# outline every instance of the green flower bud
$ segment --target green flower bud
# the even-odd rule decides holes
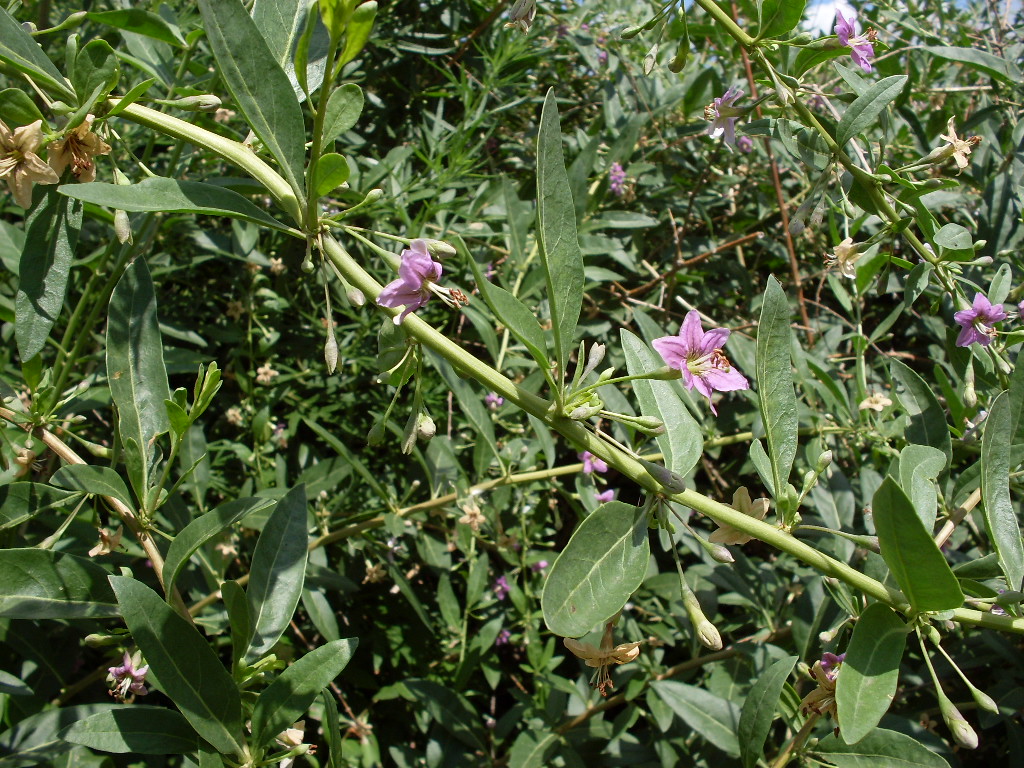
[[[980,743],[977,734],[949,698],[942,694],[939,698],[940,711],[945,722],[957,744],[965,749],[976,749]]]

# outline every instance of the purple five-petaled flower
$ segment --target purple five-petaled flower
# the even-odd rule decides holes
[[[508,645],[511,639],[511,634],[510,630],[506,629],[502,629],[499,633],[494,643],[496,646]]]
[[[625,191],[625,183],[627,178],[627,174],[623,168],[618,162],[614,162],[610,167],[608,176],[609,180],[609,188],[617,197],[622,197]]]
[[[608,471],[608,466],[606,462],[590,453],[589,451],[585,451],[577,455],[583,463],[583,472],[586,474],[595,473],[604,473]]]
[[[436,282],[442,274],[442,265],[433,260],[429,253],[427,241],[422,239],[413,239],[408,249],[403,250],[399,270],[399,278],[388,284],[381,292],[377,299],[377,304],[383,307],[396,308],[404,305],[403,312],[394,318],[395,325],[401,323],[408,314],[425,305],[431,296],[430,285]]]
[[[615,494],[614,489],[608,489],[603,492],[595,494],[595,500],[601,503],[606,503],[614,500]]]
[[[509,593],[509,586],[505,575],[500,575],[495,581],[492,586],[492,590],[499,601],[505,600]]]
[[[856,21],[855,17],[848,20],[842,15],[841,11],[837,8],[835,30],[840,43],[851,48],[851,56],[854,62],[866,72],[872,72],[871,60],[874,56],[874,51],[870,36],[856,35]]]
[[[980,292],[975,294],[972,309],[957,311],[954,316],[955,321],[963,327],[956,341],[957,346],[965,347],[975,343],[988,347],[996,333],[992,325],[1007,318],[1007,313],[1001,305],[994,305]]]
[[[146,695],[148,691],[144,684],[149,668],[148,664],[140,668],[135,667],[131,655],[126,651],[123,658],[123,664],[118,666],[111,666],[108,670],[113,686],[111,693],[119,700],[125,700],[129,694]]]
[[[712,413],[718,415],[711,398],[713,391],[725,391],[744,390],[749,388],[749,382],[738,370],[734,369],[724,353],[723,348],[730,334],[729,330],[722,328],[703,330],[698,312],[690,310],[684,319],[678,335],[656,339],[651,343],[669,367],[681,370],[683,382],[687,389],[695,389],[708,399]]]
[[[496,409],[504,403],[504,398],[491,391],[484,397],[485,404],[492,410]]]
[[[708,129],[708,135],[714,138],[724,137],[723,139],[726,144],[732,146],[736,145],[735,126],[736,121],[748,111],[734,106],[735,102],[744,95],[743,91],[731,86],[722,97],[716,97],[712,104],[705,107],[705,119],[712,122]]]
[[[830,652],[825,652],[822,657],[821,662],[821,667],[830,680],[834,680],[837,674],[838,667],[842,664],[845,659],[846,653],[837,655]]]

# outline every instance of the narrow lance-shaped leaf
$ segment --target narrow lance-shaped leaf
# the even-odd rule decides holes
[[[170,399],[154,290],[148,267],[143,259],[139,259],[128,266],[114,290],[108,309],[106,364],[111,395],[118,410],[119,428],[123,444],[132,451],[132,461],[141,464],[129,474],[138,497],[145,500],[148,480],[148,457],[152,442],[171,428],[163,401]]]
[[[982,469],[981,482],[983,508],[986,527],[998,557],[1000,567],[1005,577],[1009,590],[1020,590],[1024,576],[1024,548],[1022,544],[1020,528],[1010,494],[1009,479],[1012,426],[1010,393],[1002,393],[995,399],[985,423],[981,456]]]
[[[26,223],[26,237],[20,260],[19,283],[15,303],[15,333],[20,358],[25,362],[41,351],[63,306],[72,259],[76,248],[83,215],[83,205],[60,195],[49,194],[29,213]]]
[[[894,391],[898,400],[910,418],[905,434],[907,441],[913,444],[931,446],[940,450],[945,454],[948,462],[952,454],[950,437],[945,412],[931,389],[917,373],[900,361],[892,360],[890,364],[890,371],[895,384]]]
[[[71,619],[116,617],[120,612],[107,582],[108,573],[98,565],[89,560],[64,553],[26,548],[26,549],[0,549],[0,617],[32,619]]]
[[[872,499],[872,514],[879,541],[881,555],[915,611],[940,611],[958,608],[962,605],[964,597],[956,578],[907,496],[892,477],[886,477]]]
[[[68,489],[115,498],[130,508],[134,508],[128,489],[120,475],[109,467],[99,467],[85,464],[66,465],[54,473],[51,481],[56,485]]]
[[[558,380],[564,377],[582,304],[584,271],[582,255],[578,244],[575,211],[562,152],[562,138],[554,92],[551,88],[545,99],[538,133],[537,186],[540,252],[547,284]]]
[[[582,522],[554,563],[544,585],[541,602],[545,623],[553,633],[566,637],[580,637],[618,612],[641,583],[647,567],[650,553],[646,512],[617,500],[601,506]]]
[[[330,642],[305,655],[289,667],[260,694],[253,709],[252,722],[253,740],[256,746],[262,746],[269,743],[281,732],[303,716],[321,690],[331,683],[348,664],[358,644],[358,639],[350,638]]]
[[[844,768],[935,768],[949,768],[949,763],[941,756],[911,737],[899,732],[877,728],[855,744],[849,745],[840,737],[829,735],[819,741],[811,753],[823,757],[828,764]]]
[[[908,79],[907,75],[894,75],[884,78],[870,86],[866,92],[856,98],[844,113],[836,130],[836,142],[841,148],[848,141],[866,128],[875,125],[879,115],[902,91]]]
[[[841,734],[844,741],[849,744],[855,743],[872,731],[890,707],[897,688],[899,668],[906,642],[908,627],[889,606],[875,602],[864,610],[854,627],[854,631],[836,681],[836,701]]]
[[[99,751],[118,754],[134,753],[159,755],[180,754],[195,751],[200,743],[195,731],[181,714],[173,710],[160,707],[131,704],[95,714],[77,721],[60,733],[61,737],[71,743],[86,746]]]
[[[223,753],[241,756],[243,752],[241,701],[238,689],[204,637],[149,588],[131,577],[109,577],[127,626],[146,661],[158,679],[161,688],[175,704],[199,735]]]
[[[737,731],[741,758],[745,768],[753,768],[762,754],[765,741],[770,730],[784,685],[797,660],[796,655],[778,660],[761,675],[752,687],[742,706]]]
[[[318,14],[315,6],[306,0],[256,0],[252,7],[252,19],[264,38],[271,53],[292,84],[296,97],[301,103],[306,97],[296,73],[295,55],[299,39],[311,21],[315,26],[312,31],[306,58],[306,85],[310,92],[315,91],[323,81],[326,69],[326,55],[329,42],[326,28],[316,20],[307,20],[308,14]]]
[[[301,110],[292,85],[256,25],[239,0],[199,0],[199,6],[203,17],[204,27],[218,65],[218,70],[232,96],[253,130],[267,149],[280,163],[282,173],[300,201],[305,200],[305,186],[302,180],[305,154],[305,128]]]
[[[246,662],[251,663],[270,651],[288,626],[300,598],[305,576],[308,550],[307,521],[307,506],[304,485],[299,485],[287,493],[280,501],[264,527],[254,551],[247,593],[253,632],[245,657]]]
[[[19,71],[29,75],[35,82],[64,99],[73,101],[75,95],[60,73],[32,36],[4,9],[0,7],[0,59]]]
[[[760,409],[766,435],[767,451],[771,464],[775,500],[781,499],[785,493],[796,452],[798,423],[796,409],[796,397],[793,385],[790,345],[790,307],[782,287],[774,277],[768,279],[758,329],[756,347],[756,372]]]

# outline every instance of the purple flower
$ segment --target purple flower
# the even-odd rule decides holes
[[[718,415],[711,397],[713,391],[725,391],[744,390],[749,388],[748,380],[738,371],[734,369],[722,349],[731,333],[721,327],[704,332],[698,312],[690,310],[684,319],[678,336],[666,336],[651,342],[669,367],[681,370],[683,382],[687,389],[694,389],[707,398],[713,414]]]
[[[501,406],[504,402],[505,399],[493,392],[489,392],[484,399],[485,403],[490,409],[494,410]]]
[[[496,579],[492,586],[492,590],[499,601],[505,600],[509,593],[509,587],[506,576],[502,575]]]
[[[623,168],[618,162],[614,162],[610,167],[609,172],[609,189],[617,196],[622,197],[625,191],[625,184],[627,175]]]
[[[607,64],[608,55],[607,51],[600,48],[597,52],[597,58],[600,64]]]
[[[404,309],[393,321],[398,325],[410,313],[426,304],[431,294],[430,285],[438,280],[442,273],[442,265],[431,258],[426,241],[422,239],[415,239],[410,244],[410,248],[402,252],[398,279],[388,284],[377,297],[377,304],[383,307],[396,308],[404,305]]]
[[[1022,319],[1023,317],[1024,319],[1024,301],[1022,301],[1017,305],[1018,313]]]
[[[754,141],[748,136],[741,136],[736,139],[736,148],[743,153],[750,153],[754,147]]]
[[[608,466],[606,462],[590,453],[589,451],[585,451],[577,455],[583,463],[583,472],[586,474],[595,473],[604,473],[608,471]]]
[[[955,321],[963,327],[956,341],[957,346],[965,347],[976,342],[987,347],[996,334],[992,324],[1006,319],[1007,314],[1001,305],[994,305],[980,292],[975,294],[972,309],[957,311],[954,316]]]
[[[549,565],[548,561],[544,560],[540,560],[530,566],[533,572],[538,573],[546,569]]]
[[[821,661],[821,668],[831,681],[837,677],[838,666],[845,660],[845,653],[837,655],[830,652],[823,653]]]
[[[147,665],[137,669],[130,654],[126,651],[123,657],[123,665],[108,668],[109,678],[113,684],[112,695],[119,700],[125,701],[130,695],[146,695],[148,691],[143,683],[150,667]]]
[[[855,17],[848,20],[842,15],[841,11],[837,8],[835,30],[840,43],[851,48],[851,56],[854,62],[858,65],[868,74],[872,71],[871,59],[875,56],[872,43],[873,37],[873,32],[869,32],[867,36],[856,35]]]
[[[614,500],[615,494],[614,490],[608,488],[605,492],[595,494],[595,500],[601,503],[606,503]]]
[[[743,91],[730,87],[722,97],[716,97],[712,103],[705,108],[704,118],[713,123],[708,129],[708,135],[714,138],[724,137],[724,141],[727,145],[734,146],[736,142],[735,131],[735,124],[738,118],[746,114],[747,109],[735,108],[734,103],[744,95]]]
[[[494,645],[498,646],[508,645],[511,639],[511,634],[510,630],[506,629],[502,629],[499,634],[495,640]]]

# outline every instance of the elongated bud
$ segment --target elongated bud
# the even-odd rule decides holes
[[[94,633],[87,635],[83,642],[88,646],[95,648],[122,644],[125,640],[124,636],[101,634]]]
[[[337,367],[339,352],[338,346],[333,328],[328,327],[328,336],[325,345],[324,351],[326,367],[329,374],[333,374]]]
[[[966,749],[976,749],[980,743],[976,732],[950,700],[943,693],[939,699],[940,710],[945,722],[957,744]]]
[[[356,307],[363,307],[366,303],[366,299],[364,293],[357,288],[350,286],[346,290],[346,297],[351,304]]]
[[[604,359],[606,352],[606,345],[597,343],[591,346],[588,356],[586,365],[580,377],[581,381],[586,379],[597,367]]]
[[[128,214],[122,210],[115,210],[113,226],[116,237],[121,244],[129,243],[133,243],[133,235]]]
[[[977,405],[977,395],[975,387],[975,379],[973,365],[969,364],[965,373],[964,402],[967,406],[972,408]]]
[[[620,34],[620,39],[631,39],[635,37],[639,32],[643,30],[643,27],[639,25],[633,25],[624,29]]]
[[[815,469],[819,474],[825,471],[831,464],[833,460],[833,455],[831,450],[825,450],[818,458]]]
[[[650,75],[654,68],[657,60],[659,46],[656,42],[646,55],[643,61],[643,71],[645,75]]]
[[[732,564],[736,560],[727,547],[718,544],[712,543],[701,537],[697,537],[702,546],[715,561],[724,564]]]
[[[658,464],[641,459],[640,461],[649,474],[670,493],[680,493],[686,490],[685,482],[683,478],[677,474]]]
[[[180,98],[175,100],[169,100],[155,99],[154,102],[163,105],[189,111],[193,111],[214,112],[222,106],[222,100],[213,94],[203,94]]]
[[[434,257],[441,258],[453,257],[457,255],[457,250],[450,244],[444,241],[431,239],[426,239],[427,247],[428,252]]]
[[[386,433],[386,429],[383,420],[374,424],[367,436],[367,444],[372,447],[380,445],[383,441]]]
[[[699,641],[707,648],[713,651],[717,651],[723,649],[723,642],[720,633],[714,625],[706,619],[696,628]]]

